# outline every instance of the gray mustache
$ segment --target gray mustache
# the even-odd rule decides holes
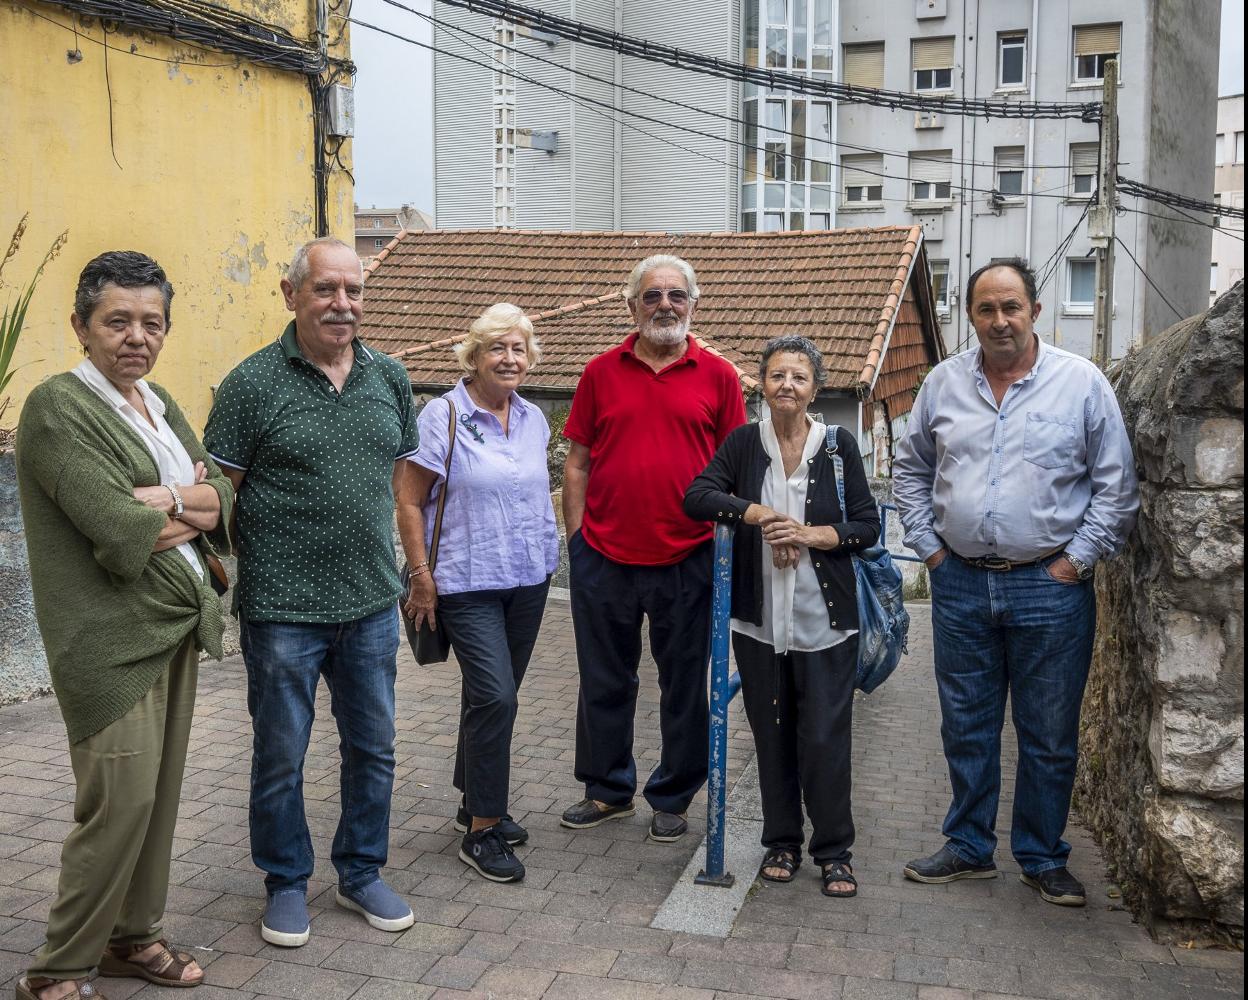
[[[354,323],[355,319],[354,315],[350,312],[339,312],[331,310],[325,313],[320,317],[320,321],[324,323]]]

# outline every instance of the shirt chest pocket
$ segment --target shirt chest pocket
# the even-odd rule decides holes
[[[1024,438],[1024,458],[1029,462],[1045,469],[1056,469],[1069,466],[1076,460],[1076,427],[1073,419],[1052,414],[1032,412],[1027,415]]]

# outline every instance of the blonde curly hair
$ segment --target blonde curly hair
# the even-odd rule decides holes
[[[468,335],[456,348],[460,365],[467,374],[475,373],[478,352],[498,339],[515,330],[522,332],[525,338],[530,369],[536,366],[541,357],[540,344],[534,333],[533,325],[522,309],[511,303],[502,302],[490,306],[471,324]]]

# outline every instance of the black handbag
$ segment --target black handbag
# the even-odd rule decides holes
[[[450,654],[450,641],[445,628],[432,628],[426,616],[419,626],[403,611],[407,639],[417,663],[423,665],[445,662]],[[449,477],[456,437],[456,414],[453,402],[448,397],[449,422],[448,445],[442,489],[436,507],[434,526],[428,554],[428,571],[432,575],[437,562],[444,509],[449,488]],[[410,589],[410,565],[405,565],[401,575],[402,584],[405,595]],[[404,602],[400,602],[401,610]]]

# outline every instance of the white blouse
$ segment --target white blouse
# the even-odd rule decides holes
[[[87,357],[72,372],[106,402],[134,429],[151,454],[157,467],[161,485],[189,485],[194,483],[194,465],[185,448],[164,417],[165,405],[143,380],[137,380],[136,385],[153,423],[148,422],[121,394],[94,365]],[[198,578],[203,579],[205,571],[198,552],[191,541],[178,545],[177,550],[194,570]]]
[[[856,634],[856,630],[842,631],[830,627],[826,603],[808,551],[803,548],[795,567],[776,568],[771,558],[769,545],[763,544],[763,601],[761,626],[733,618],[731,624],[733,630],[773,647],[776,653],[820,651],[839,644]],[[771,418],[759,421],[761,442],[771,462],[763,480],[760,503],[799,521],[804,521],[811,459],[826,445],[826,426],[812,419],[800,462],[790,477],[785,477],[783,460]]]

